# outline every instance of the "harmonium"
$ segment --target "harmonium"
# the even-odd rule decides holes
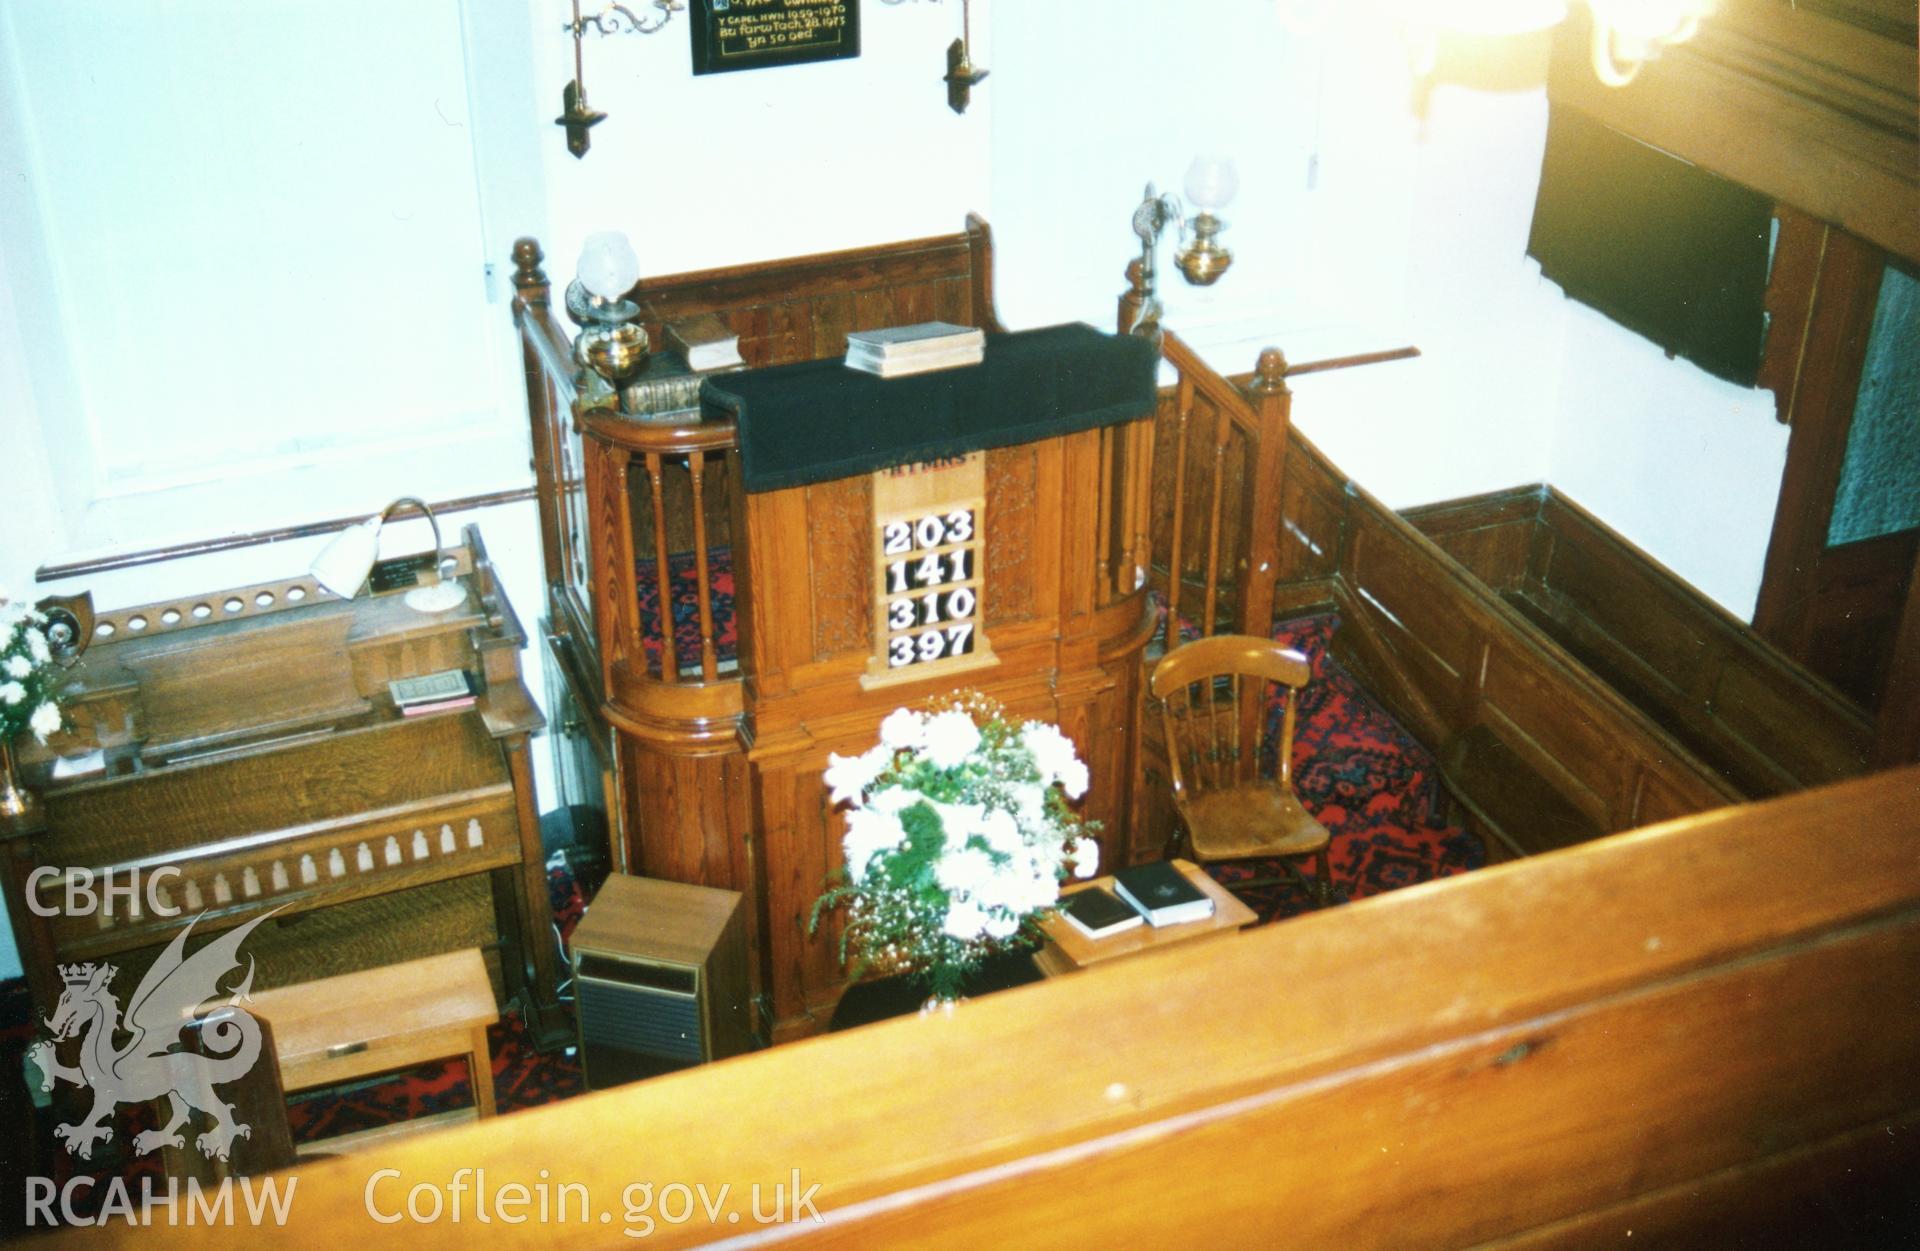
[[[17,772],[42,801],[37,813],[3,831],[6,905],[34,996],[45,1012],[57,1001],[59,963],[109,962],[129,992],[156,955],[188,924],[189,943],[265,915],[244,944],[256,988],[310,980],[469,946],[483,951],[501,1005],[517,1004],[543,1046],[569,1037],[555,1000],[557,963],[527,744],[545,723],[522,680],[519,657],[525,638],[473,525],[440,558],[441,578],[465,592],[452,609],[421,613],[394,590],[342,600],[306,576],[96,615],[84,598],[55,609],[54,634],[71,640],[63,699],[68,726],[41,748],[24,738]],[[394,699],[395,680],[461,674],[460,697],[422,704]],[[420,577],[431,558],[404,558],[377,567],[373,586]]]

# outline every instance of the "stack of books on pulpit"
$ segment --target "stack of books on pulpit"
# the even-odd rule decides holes
[[[665,326],[664,337],[667,345],[692,371],[703,372],[740,367],[745,363],[739,350],[739,337],[722,318],[714,314],[703,315],[669,323]]]
[[[984,357],[984,331],[938,321],[848,333],[845,363],[850,368],[890,378],[981,363]]]

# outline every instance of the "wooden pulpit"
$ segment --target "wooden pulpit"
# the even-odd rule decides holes
[[[700,410],[665,381],[649,394],[644,376],[620,410],[578,404],[562,331],[545,307],[545,283],[523,249],[520,309],[549,548],[550,639],[579,715],[562,776],[592,778],[598,761],[626,871],[742,891],[747,896],[763,1027],[777,1040],[823,1029],[846,980],[834,932],[808,933],[809,912],[841,859],[842,822],[821,779],[830,755],[868,750],[886,713],[962,688],[983,691],[1018,717],[1055,721],[1075,741],[1095,780],[1084,805],[1110,863],[1132,859],[1144,648],[1156,624],[1145,592],[1155,349],[1077,326],[1006,335],[991,316],[984,226],[959,237],[642,283],[633,291],[650,324],[715,311],[741,332],[750,371],[709,375]],[[886,381],[843,366],[846,330],[939,319],[990,331],[982,365]],[[675,397],[647,412],[646,395]]]

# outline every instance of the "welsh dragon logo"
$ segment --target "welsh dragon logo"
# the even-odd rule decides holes
[[[250,957],[242,984],[228,992],[220,991],[219,980],[239,964],[238,946],[269,912],[215,938],[190,956],[182,955],[194,922],[182,928],[145,974],[127,1003],[124,1021],[108,988],[117,970],[114,965],[86,963],[59,968],[65,986],[52,1017],[44,1022],[52,1037],[36,1044],[30,1053],[49,1092],[60,1078],[93,1091],[93,1109],[77,1123],[55,1127],[71,1154],[88,1159],[96,1143],[112,1138],[111,1117],[117,1105],[170,1098],[170,1118],[162,1128],[137,1134],[132,1142],[137,1155],[165,1146],[184,1147],[180,1129],[195,1109],[210,1115],[216,1123],[195,1141],[207,1156],[225,1160],[236,1137],[250,1136],[250,1127],[234,1121],[232,1106],[219,1098],[213,1087],[248,1073],[261,1052],[261,1029],[254,1017],[237,1004],[249,997],[254,971]],[[207,1048],[220,1053],[212,1057],[178,1050],[182,1031],[209,1002],[225,994],[226,1002],[199,1015]],[[55,1045],[79,1036],[78,1068],[59,1063]]]

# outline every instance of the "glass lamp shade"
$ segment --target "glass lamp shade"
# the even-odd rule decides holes
[[[1204,212],[1215,212],[1230,203],[1239,190],[1239,177],[1233,159],[1222,156],[1198,156],[1185,174],[1184,189],[1187,200],[1195,207]]]
[[[1662,47],[1688,40],[1696,33],[1701,17],[1712,10],[1712,0],[1588,0],[1593,14],[1591,53],[1594,73],[1605,85],[1621,88],[1631,83],[1643,63],[1657,57]]]
[[[378,538],[383,519],[377,516],[350,526],[330,541],[310,565],[309,573],[324,588],[342,599],[353,599],[366,581],[377,558]]]
[[[592,295],[611,301],[620,299],[636,284],[640,276],[640,264],[636,253],[626,235],[616,230],[592,234],[585,241],[577,267],[578,280]]]

